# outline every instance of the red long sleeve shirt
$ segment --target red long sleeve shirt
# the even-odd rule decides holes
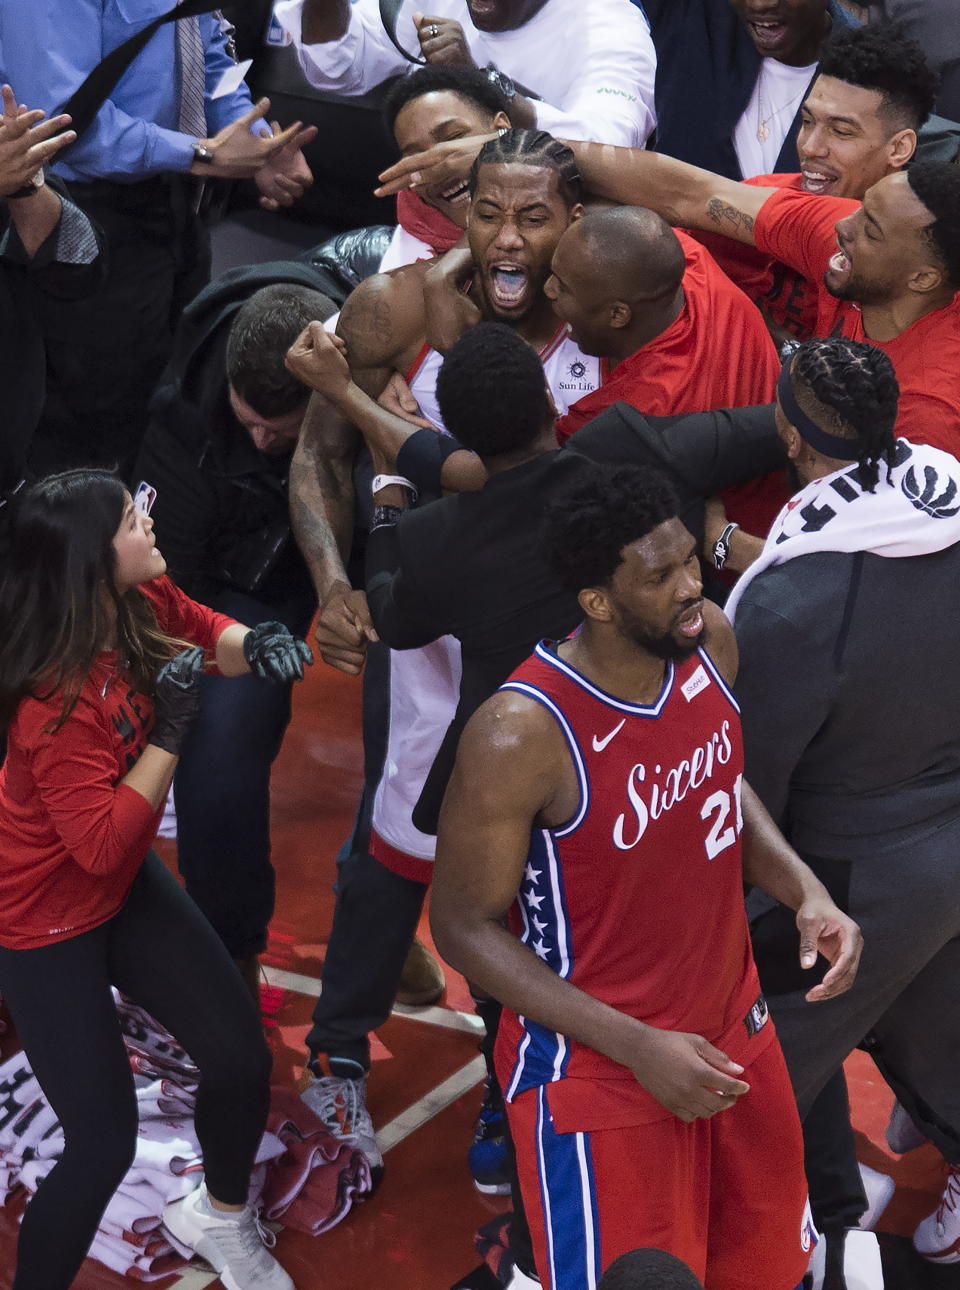
[[[138,760],[153,726],[153,699],[135,690],[127,673],[118,666],[114,650],[100,654],[65,725],[52,734],[48,729],[60,716],[62,693],[43,700],[23,699],[9,728],[7,756],[0,773],[0,946],[17,949],[34,948],[86,932],[111,918],[122,905],[153,838],[162,809],[154,810],[143,796],[120,782]],[[190,600],[166,576],[139,588],[152,604],[162,631],[212,650],[221,632],[234,621]]]

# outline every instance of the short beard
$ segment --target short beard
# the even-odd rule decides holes
[[[646,629],[642,620],[621,610],[620,615],[619,631],[622,636],[636,646],[655,657],[670,662],[682,662],[691,657],[707,640],[707,630],[706,625],[697,637],[682,641],[677,640],[671,632],[656,636],[651,635]]]

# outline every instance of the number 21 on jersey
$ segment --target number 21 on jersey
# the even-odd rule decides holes
[[[732,794],[720,789],[712,794],[704,801],[700,814],[701,819],[710,826],[704,841],[707,858],[711,861],[734,844],[743,827],[742,803],[741,799],[743,775],[739,774],[734,782]]]

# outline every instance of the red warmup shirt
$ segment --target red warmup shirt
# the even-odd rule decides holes
[[[818,310],[819,282],[811,280],[794,268],[759,251],[754,247],[716,233],[694,231],[691,235],[706,247],[729,278],[764,312],[771,322],[799,340],[809,339],[815,335]],[[801,191],[802,176],[797,173],[755,176],[742,182],[753,186]],[[849,199],[833,199],[837,202],[835,220],[856,210],[861,203]]]
[[[153,700],[133,689],[128,675],[118,667],[115,650],[100,654],[65,725],[53,734],[46,729],[60,717],[62,695],[21,701],[9,729],[6,759],[0,772],[0,945],[14,949],[35,948],[86,932],[110,919],[124,903],[131,884],[155,834],[163,807],[156,810],[137,792],[119,783],[139,759],[153,725]],[[139,588],[153,605],[161,631],[210,649],[232,620],[188,599],[166,576]]]
[[[960,293],[949,303],[919,319],[892,341],[877,341],[865,334],[859,304],[835,299],[822,284],[817,293],[818,306],[815,335],[822,337],[837,335],[869,343],[884,351],[892,361],[901,390],[896,432],[901,436],[960,456]],[[837,250],[835,223],[848,213],[849,201],[784,190],[770,197],[756,218],[755,231],[757,246],[762,251],[794,267],[810,281],[821,284],[830,260]]]
[[[677,318],[666,330],[611,370],[603,364],[603,386],[578,401],[557,423],[557,439],[561,443],[611,404],[622,400],[648,415],[669,415],[762,404],[773,401],[779,366],[776,350],[760,314],[699,243],[677,231],[687,261],[683,281],[685,304]],[[788,497],[784,478],[778,473],[725,490],[722,495],[729,517],[750,532],[763,536]]]

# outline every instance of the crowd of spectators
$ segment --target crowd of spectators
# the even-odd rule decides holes
[[[0,433],[0,818],[0,990],[67,1142],[23,1222],[13,1290],[67,1290],[127,1164],[136,1127],[110,986],[157,1014],[201,1066],[196,1125],[207,1177],[164,1215],[171,1236],[212,1263],[232,1290],[294,1290],[245,1196],[266,1105],[267,1057],[254,1012],[275,892],[268,786],[313,638],[323,666],[363,676],[364,791],[339,856],[333,920],[305,1060],[302,1102],[380,1178],[384,1161],[366,1104],[371,1038],[398,999],[418,1006],[443,996],[444,968],[415,937],[427,894],[439,953],[468,979],[483,1026],[486,1079],[468,1166],[480,1191],[512,1197],[505,1285],[569,1290],[677,1287],[851,1290],[875,1251],[876,1174],[858,1165],[842,1063],[861,1046],[897,1096],[888,1136],[895,1151],[933,1142],[948,1171],[942,1201],[913,1234],[916,1254],[939,1265],[960,1262],[960,1104],[954,1075],[960,848],[960,731],[951,612],[960,547],[960,27],[947,4],[821,0],[432,0],[288,0],[219,6],[203,0],[5,0],[0,10],[0,347],[7,395]],[[210,229],[238,201],[280,217],[308,192],[318,123],[278,122],[246,86],[231,16],[256,61],[264,40],[291,48],[308,85],[339,104],[378,99],[394,161],[368,185],[396,203],[396,223],[323,236],[300,258],[250,263],[211,279]],[[185,897],[149,847],[168,795]],[[198,988],[164,969],[166,932],[194,947]],[[86,1037],[83,1076],[56,1057],[67,1030]],[[92,1105],[106,1148],[86,1177]]]

